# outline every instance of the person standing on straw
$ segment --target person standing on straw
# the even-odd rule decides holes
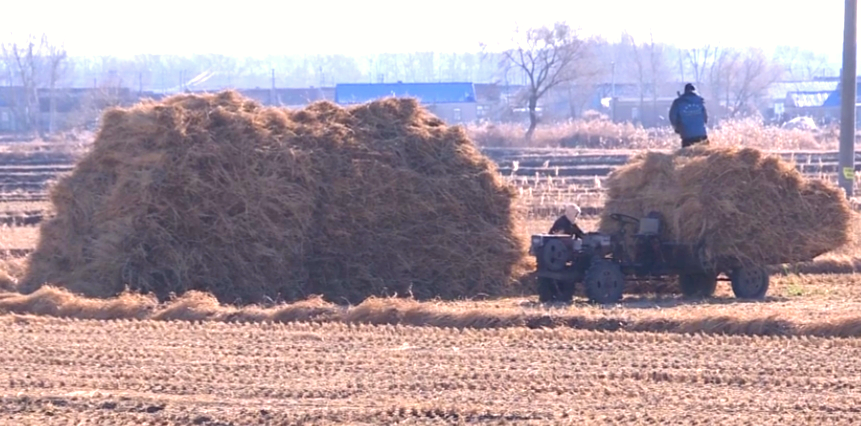
[[[704,103],[704,99],[698,94],[694,85],[690,83],[685,85],[685,93],[680,95],[673,102],[669,111],[669,119],[676,133],[679,134],[682,140],[682,149],[698,143],[708,144],[708,138],[706,126],[708,122],[708,114]]]

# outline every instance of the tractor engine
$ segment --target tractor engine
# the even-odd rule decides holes
[[[638,231],[634,236],[635,240],[635,250],[633,262],[636,266],[637,275],[645,276],[653,273],[666,263],[660,233],[661,220],[656,213],[652,213],[648,216],[640,219]]]

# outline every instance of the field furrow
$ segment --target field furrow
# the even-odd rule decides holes
[[[678,413],[686,413],[685,422],[778,424],[793,418],[844,425],[861,410],[861,369],[853,360],[861,356],[861,344],[857,340],[726,336],[686,336],[646,333],[604,333],[565,329],[533,330],[522,328],[478,330],[335,324],[241,324],[139,321],[83,321],[7,315],[0,317],[4,350],[0,356],[0,408],[3,422],[22,424],[65,424],[72,419],[87,419],[86,424],[148,423],[198,424],[314,421],[318,423],[361,422],[376,424],[397,421],[412,424],[449,423],[584,423],[594,421],[627,424],[676,423]]]

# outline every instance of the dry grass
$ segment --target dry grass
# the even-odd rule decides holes
[[[516,298],[451,302],[372,298],[354,306],[339,306],[314,298],[290,304],[228,306],[207,294],[191,292],[164,304],[149,296],[126,293],[109,300],[85,299],[48,285],[27,296],[13,292],[28,260],[19,256],[0,261],[0,370],[0,407],[2,424],[137,424],[219,425],[230,424],[674,424],[682,419],[688,424],[857,424],[861,376],[854,360],[861,357],[861,260],[861,237],[849,245],[796,268],[777,271],[766,301],[744,303],[733,298],[727,284],[720,283],[714,298],[696,302],[669,295],[627,295],[620,304],[603,308],[578,301],[569,306],[539,306],[531,293]],[[566,202],[578,196],[582,206],[602,206],[601,192],[559,187],[552,179],[546,188],[555,189],[520,201],[533,209],[524,234],[545,232]],[[0,249],[32,249],[38,234],[33,227],[0,227]],[[597,216],[586,216],[579,222],[585,230],[597,230]]]
[[[160,305],[154,297],[127,293],[111,299],[89,299],[72,295],[67,290],[46,286],[27,296],[9,292],[0,296],[0,313],[31,314],[80,319],[127,319],[171,321],[246,322],[256,323],[308,321],[322,323],[410,325],[410,326],[481,329],[512,328],[571,328],[583,330],[659,332],[679,334],[694,333],[768,336],[772,335],[838,337],[861,337],[861,318],[858,314],[861,291],[861,275],[827,275],[815,276],[791,274],[774,277],[769,298],[763,302],[743,302],[732,297],[728,285],[722,284],[714,298],[699,302],[663,295],[628,295],[620,304],[610,307],[600,307],[578,302],[570,306],[545,306],[534,303],[534,296],[491,301],[425,302],[399,298],[370,298],[358,305],[343,307],[315,298],[288,304],[237,307],[219,304],[213,296],[198,292],[191,292]]]
[[[94,297],[114,296],[126,286],[155,294],[162,300],[191,289],[210,292],[223,302],[259,303],[268,299],[299,300],[310,294],[322,294],[327,300],[356,302],[370,295],[412,294],[417,298],[455,298],[465,294],[511,294],[523,261],[523,241],[511,206],[514,194],[495,171],[495,165],[479,152],[460,127],[449,127],[412,99],[387,99],[349,108],[322,101],[299,110],[266,107],[233,91],[202,95],[187,94],[106,111],[92,150],[50,192],[56,215],[41,225],[41,237],[20,288],[27,293],[48,282]],[[470,244],[463,244],[463,235],[470,235]]]
[[[664,221],[661,234],[665,239],[694,245],[702,243],[712,263],[736,262],[764,265],[807,261],[847,244],[856,219],[842,189],[819,180],[807,180],[792,164],[774,156],[764,156],[760,150],[748,148],[720,148],[703,146],[682,150],[672,154],[649,152],[634,157],[626,164],[614,170],[607,180],[607,198],[600,228],[605,233],[617,232],[622,224],[610,218],[615,212],[641,218],[653,211],[658,212]]]
[[[0,226],[0,251],[12,249],[34,249],[39,239],[39,228],[36,226]]]
[[[539,125],[531,141],[526,141],[523,137],[526,128],[517,124],[487,124],[468,127],[470,137],[481,146],[508,147],[575,147],[593,149],[623,150],[628,149],[667,149],[680,147],[680,138],[669,128],[648,129],[629,123],[614,123],[605,119],[579,119],[563,123]],[[784,129],[772,126],[766,126],[754,119],[727,120],[710,132],[710,143],[719,146],[744,146],[772,150],[835,150],[838,146],[838,132],[834,127],[813,131]]]
[[[645,425],[678,423],[681,415],[689,424],[855,424],[860,397],[861,377],[856,361],[861,355],[857,340],[638,333],[607,333],[567,329],[537,330],[522,327],[476,330],[398,326],[294,323],[222,324],[186,322],[65,320],[28,316],[1,316],[0,337],[5,344],[0,356],[5,380],[0,381],[0,410],[8,424],[169,424],[174,425],[279,424],[606,424]]]

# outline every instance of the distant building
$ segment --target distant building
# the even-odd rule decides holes
[[[508,85],[493,83],[473,83],[477,105],[477,117],[479,120],[500,121],[509,121],[513,119],[515,115],[514,111],[521,107],[524,102],[524,95],[525,86],[521,85]]]
[[[606,83],[596,85],[596,100],[607,100],[606,107],[595,109],[609,115],[613,121],[638,123],[645,127],[668,126],[669,122],[668,118],[669,110],[679,91],[683,90],[684,83],[671,82],[658,85],[654,88],[652,84],[645,84],[641,87],[638,83],[618,83],[614,84]],[[715,110],[719,109],[717,105],[709,104],[707,100],[707,106],[710,110],[710,116],[715,117],[719,116]],[[611,98],[615,92],[615,99]]]
[[[308,88],[271,88],[237,89],[238,92],[265,105],[284,107],[294,109],[301,108],[311,103],[323,100],[333,101],[335,96],[335,89],[332,87],[312,87]]]
[[[838,81],[816,80],[800,81],[778,82],[772,83],[767,90],[767,99],[768,107],[763,111],[763,115],[781,121],[800,116],[808,116],[819,120],[828,119],[831,111],[824,107],[825,102],[838,87]]]
[[[822,104],[820,110],[821,119],[824,121],[828,121],[839,120],[841,116],[842,92],[841,94],[842,84],[837,84],[836,88],[831,92]],[[855,103],[856,111],[856,124],[861,121],[861,114],[858,107],[861,106],[861,85],[856,81],[856,99]]]
[[[479,118],[479,110],[475,90],[473,83],[458,82],[454,83],[399,83],[364,83],[337,84],[335,88],[335,102],[341,105],[354,105],[388,97],[413,97],[418,99],[420,103],[446,122],[452,124],[474,122]]]
[[[0,87],[0,132],[7,132],[11,133],[23,130],[24,123],[21,122],[21,112],[17,105],[21,105],[25,96],[25,90],[21,87],[15,86]]]

